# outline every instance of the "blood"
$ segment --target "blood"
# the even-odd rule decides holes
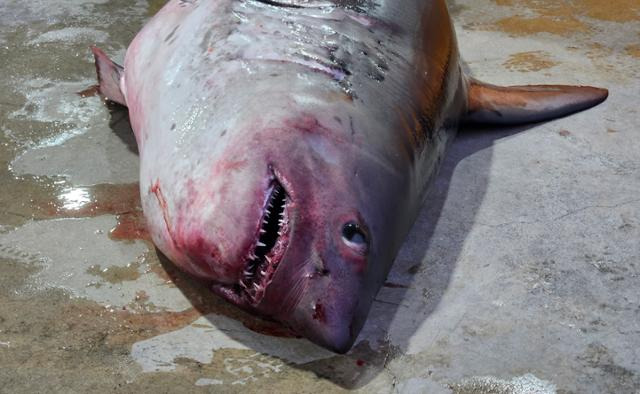
[[[124,326],[147,335],[172,331],[190,324],[202,316],[213,314],[223,315],[241,321],[245,327],[260,334],[277,337],[300,337],[288,328],[276,322],[267,321],[250,315],[233,306],[210,292],[202,281],[189,276],[177,269],[175,265],[151,263],[148,269],[166,282],[180,287],[182,291],[189,295],[193,308],[180,312],[157,312],[141,311],[134,304],[118,308],[112,312]],[[74,187],[62,185],[57,193],[46,198],[35,198],[32,203],[38,215],[38,219],[63,218],[84,218],[110,214],[116,216],[117,223],[108,235],[115,240],[140,240],[151,241],[142,210],[138,182],[129,184],[103,184],[85,187]],[[189,237],[194,240],[192,249],[201,253],[217,253],[217,250],[211,251],[207,249],[204,241],[201,237]],[[166,201],[157,182],[151,189],[164,211],[166,207]],[[111,336],[110,340],[114,342],[125,342],[128,330]],[[141,291],[137,296],[137,301],[144,305],[149,297]],[[167,211],[165,219],[169,219]]]
[[[356,365],[360,367],[364,366],[366,364],[364,360],[360,359],[356,360]]]
[[[141,211],[137,211],[119,215],[117,217],[117,224],[109,233],[111,239],[118,240],[142,240],[151,241],[151,238],[146,226],[146,221]]]
[[[121,214],[137,210],[141,210],[140,198],[138,184],[102,184],[86,187],[75,187],[63,188],[60,193],[54,201],[41,202],[40,204],[46,213],[52,217],[92,217],[107,214]]]
[[[150,240],[143,214],[140,199],[139,186],[136,182],[129,184],[103,184],[84,187],[63,187],[58,194],[51,200],[34,202],[35,208],[43,214],[44,218],[77,218],[94,217],[109,214],[116,215],[117,224],[110,232],[110,238],[118,240]]]

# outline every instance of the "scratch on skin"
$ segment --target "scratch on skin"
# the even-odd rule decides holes
[[[158,202],[161,208],[165,225],[171,241],[175,247],[175,243],[170,223],[171,223],[170,218],[167,207],[167,203],[165,198],[160,187],[159,179],[151,186],[150,191],[155,195]]]

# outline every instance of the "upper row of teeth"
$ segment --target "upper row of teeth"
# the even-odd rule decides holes
[[[265,216],[262,221],[262,224],[267,224],[273,208],[273,203],[275,199],[281,191],[282,188],[276,187],[265,212]],[[255,248],[267,246],[266,244],[258,240],[253,251],[248,254],[248,261],[254,261],[258,260],[258,256],[255,253]],[[284,214],[284,210],[279,213],[280,218],[279,221],[279,225],[281,228],[278,232],[279,237],[282,235],[282,227],[285,223]],[[265,289],[264,287],[256,282],[254,282],[252,287],[257,292]],[[245,268],[244,273],[245,277],[250,278],[254,277],[254,273]],[[240,284],[245,290],[249,290],[247,284],[240,280]],[[266,255],[264,257],[268,264],[272,264],[272,259]],[[265,268],[260,270],[260,275],[264,277],[267,273]],[[262,234],[266,233],[265,228],[260,228],[259,232]]]
[[[275,187],[275,188],[268,204],[267,213],[267,217],[269,213],[269,208],[273,208],[273,202],[277,196],[278,196],[281,191],[281,188],[279,187]]]

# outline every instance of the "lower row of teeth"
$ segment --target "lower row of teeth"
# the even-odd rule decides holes
[[[265,282],[268,270],[268,266],[273,264],[272,257],[265,255],[259,257],[256,253],[256,248],[265,248],[267,245],[259,239],[256,244],[253,250],[248,254],[247,259],[249,267],[244,270],[244,279],[240,281],[240,286],[247,292],[255,291],[254,296],[266,288],[258,282]],[[273,203],[282,191],[281,187],[276,186],[271,199],[266,208],[265,215],[262,221],[263,226],[268,224],[274,205]],[[285,222],[285,213],[283,209],[279,212],[278,229],[277,233],[279,237],[283,235],[283,229]],[[265,228],[259,228],[260,236],[268,232]],[[252,283],[250,282],[259,274],[259,279]],[[265,268],[259,267],[256,270],[256,265],[263,265],[267,264]],[[259,260],[264,259],[264,261]]]
[[[257,292],[264,290],[264,287],[254,282],[252,288],[253,289]],[[241,287],[245,290],[250,290],[248,286],[243,282],[245,281],[241,281],[240,284]]]

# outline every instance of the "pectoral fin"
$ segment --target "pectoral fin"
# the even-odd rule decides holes
[[[468,109],[465,120],[474,123],[509,125],[544,121],[568,115],[594,106],[604,101],[608,96],[608,90],[604,89],[586,86],[544,85],[513,86],[503,87],[486,84],[469,77],[468,82]]]
[[[126,100],[121,90],[121,79],[124,71],[123,67],[112,61],[103,51],[93,45],[91,48],[95,58],[95,62],[99,85],[99,92],[108,99],[115,102],[126,106]]]

